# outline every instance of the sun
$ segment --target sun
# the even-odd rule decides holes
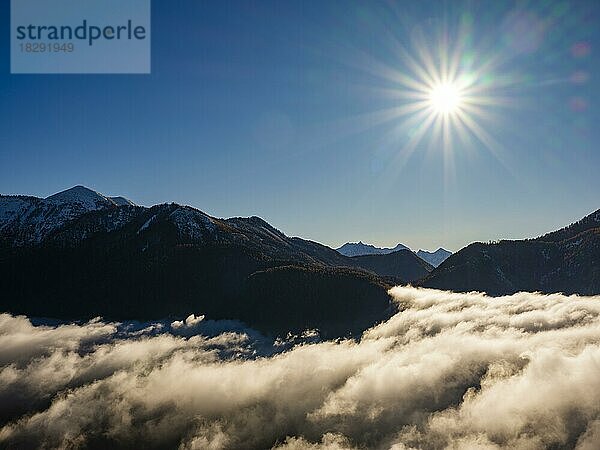
[[[459,87],[453,83],[442,83],[433,87],[429,93],[429,102],[434,111],[439,114],[448,114],[455,113],[461,109],[462,97]]]
[[[472,18],[464,16],[455,23],[432,21],[415,26],[410,33],[410,39],[398,38],[392,30],[385,34],[385,48],[392,51],[376,56],[362,50],[353,55],[348,64],[352,67],[361,69],[370,77],[374,76],[374,85],[359,88],[376,95],[381,108],[349,118],[342,128],[344,133],[358,132],[386,124],[389,128],[382,138],[377,157],[388,155],[393,164],[388,164],[390,172],[398,172],[400,167],[406,165],[416,150],[425,151],[437,158],[441,156],[445,182],[455,179],[455,160],[472,155],[484,148],[501,164],[509,170],[504,153],[506,149],[497,139],[496,134],[507,110],[515,105],[512,95],[523,83],[522,75],[504,71],[506,61],[510,56],[494,46],[488,48],[486,44],[476,45]],[[387,59],[378,58],[387,53]]]

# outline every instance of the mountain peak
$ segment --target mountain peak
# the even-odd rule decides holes
[[[47,199],[54,197],[63,195],[67,194],[72,195],[102,195],[97,192],[85,186],[81,185],[76,185],[72,187],[59,192],[47,197]]]
[[[417,253],[419,257],[433,266],[437,267],[449,257],[453,253],[441,247],[439,247],[436,251],[432,252],[420,249]]]
[[[107,197],[91,189],[81,185],[78,185],[57,193],[50,196],[45,199],[46,201],[54,203],[78,203],[87,204],[96,206],[97,203],[114,204],[114,202]]]
[[[378,254],[387,254],[395,252],[401,250],[406,249],[411,250],[404,245],[400,243],[393,248],[380,248],[370,244],[366,244],[360,241],[356,243],[347,242],[336,250],[343,255],[352,257],[353,256],[358,256]]]
[[[85,186],[81,185],[77,185],[75,186],[52,195],[45,198],[45,201],[56,204],[71,204],[73,203],[82,205],[88,209],[98,209],[98,207],[109,206],[136,206],[136,204],[130,200],[122,196],[109,197]]]

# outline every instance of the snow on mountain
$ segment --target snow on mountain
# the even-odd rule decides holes
[[[121,202],[112,199],[84,186],[77,186],[50,196],[44,199],[35,197],[23,196],[0,196],[0,227],[3,237],[11,239],[15,245],[22,245],[30,243],[38,243],[68,222],[77,218],[88,212],[118,207]]]
[[[137,234],[139,234],[148,229],[150,225],[154,222],[157,216],[158,215],[154,214],[138,229]]]
[[[124,197],[120,196],[115,196],[117,197],[109,197],[109,199],[113,201],[117,206],[137,206],[134,202]]]
[[[177,226],[180,236],[186,239],[200,241],[208,234],[213,233],[217,228],[213,218],[194,208],[187,206],[180,206],[169,215],[169,217],[176,226]]]
[[[438,248],[435,252],[431,252],[424,250],[420,249],[416,254],[422,259],[430,264],[435,267],[437,267],[449,257],[453,253],[442,248]]]
[[[69,221],[89,212],[107,208],[115,207],[116,203],[107,197],[97,192],[83,186],[76,186],[48,197],[45,200],[46,209],[45,207],[42,215],[38,215],[41,220],[40,238]]]
[[[6,196],[0,195],[0,229],[11,221],[25,213],[34,204],[40,200],[35,197],[19,196]]]
[[[75,186],[75,187],[65,190],[50,196],[45,199],[47,203],[59,205],[77,205],[80,207],[89,211],[100,209],[103,207],[117,205],[114,201],[99,193],[83,186]]]
[[[370,255],[385,254],[389,254],[401,250],[406,249],[411,250],[404,245],[400,243],[393,248],[380,248],[369,244],[365,244],[360,241],[357,243],[347,243],[343,245],[336,250],[343,255],[351,257],[356,256]]]

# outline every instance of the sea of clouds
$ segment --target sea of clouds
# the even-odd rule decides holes
[[[592,450],[600,448],[600,298],[526,293],[494,298],[478,293],[463,294],[398,286],[390,291],[401,312],[364,333],[361,339],[319,342],[314,332],[273,341],[235,322],[211,322],[195,316],[173,323],[107,323],[97,320],[82,324],[42,324],[6,314],[0,315],[0,448],[136,448],[330,450],[353,449],[564,449]]]

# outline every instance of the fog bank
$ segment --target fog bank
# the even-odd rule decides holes
[[[461,294],[398,286],[390,291],[402,310],[387,321],[367,331],[359,342],[349,340],[318,342],[312,333],[286,341],[273,342],[235,322],[210,322],[194,316],[176,323],[118,324],[96,320],[85,324],[33,325],[28,318],[0,314],[0,447],[47,448],[320,449],[491,449],[600,448],[600,298],[522,293],[494,299],[478,293]]]

